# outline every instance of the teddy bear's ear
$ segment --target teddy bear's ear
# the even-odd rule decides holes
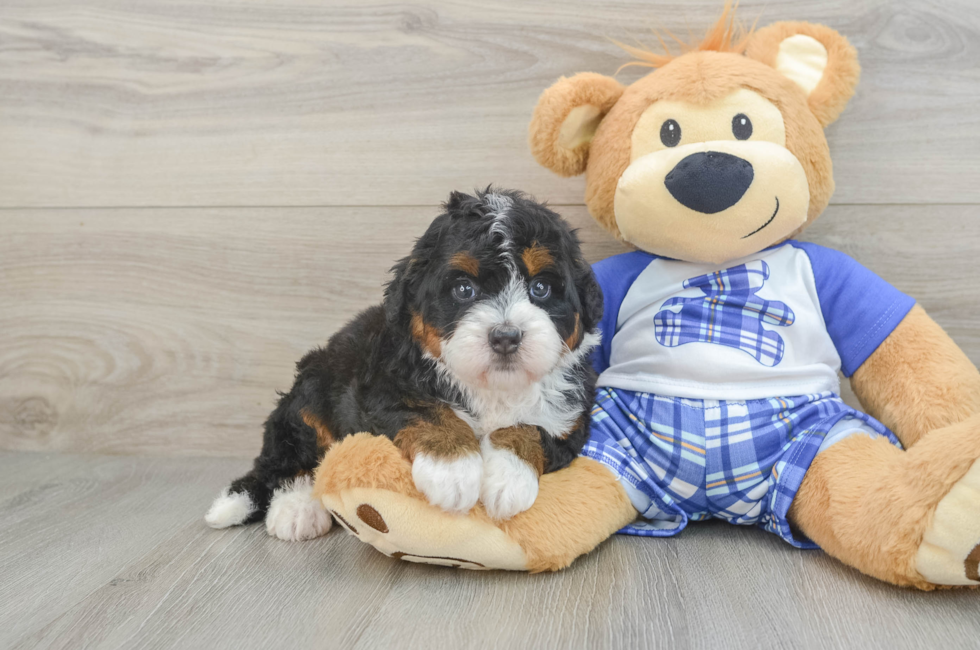
[[[569,78],[562,78],[544,92],[538,101],[529,129],[529,141],[532,153],[540,164],[563,176],[575,176],[585,171],[590,143],[600,122],[624,92],[624,87],[613,78],[593,73],[581,73]]]
[[[807,95],[810,108],[824,127],[835,121],[853,95],[860,73],[856,51],[842,35],[826,26],[802,22],[779,22],[758,30],[752,36],[747,46],[746,55],[774,68],[800,86]]]

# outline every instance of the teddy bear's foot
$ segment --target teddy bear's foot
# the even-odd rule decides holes
[[[583,458],[576,459],[568,468],[541,477],[537,498],[531,508],[506,521],[493,521],[480,503],[465,516],[453,515],[429,504],[412,479],[412,466],[390,440],[363,433],[350,436],[331,447],[317,471],[314,493],[345,529],[383,553],[402,560],[474,569],[506,569],[538,572],[561,570],[635,518],[637,513],[616,477],[598,462]]]
[[[389,439],[367,434],[354,434],[334,445],[318,468],[314,494],[348,532],[389,556],[407,561],[473,569],[497,568],[519,570],[527,568],[525,551],[489,519],[481,506],[477,505],[465,516],[454,515],[428,503],[428,498],[417,488],[413,467]]]
[[[419,499],[385,490],[360,487],[322,496],[323,503],[347,531],[390,557],[412,562],[478,570],[493,569],[526,570],[527,562],[523,549],[489,521],[483,512],[477,513],[479,506],[468,516],[462,517],[448,513]]]
[[[271,501],[265,520],[266,529],[269,534],[285,541],[299,541],[312,539],[326,534],[332,526],[332,519],[318,499],[312,497],[313,483],[312,478],[303,476],[297,478],[290,483],[276,491]]]
[[[933,584],[942,585],[980,585],[980,574],[977,569],[980,564],[980,461],[975,461],[966,474],[956,483],[936,507],[931,525],[926,530],[916,556],[916,569],[921,576]]]
[[[980,414],[951,426],[930,431],[908,450],[901,450],[882,437],[853,435],[820,452],[807,472],[788,515],[791,522],[826,552],[865,573],[894,584],[931,590],[939,586],[978,586],[980,526]]]

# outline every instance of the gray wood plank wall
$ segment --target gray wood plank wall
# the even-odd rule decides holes
[[[716,18],[721,2],[631,0],[600,5],[585,0],[416,2],[285,0],[274,4],[229,2],[1,0],[0,5],[0,448],[118,453],[251,456],[258,450],[260,426],[278,389],[288,388],[293,362],[360,309],[377,301],[386,270],[436,214],[448,191],[499,183],[548,199],[582,230],[592,260],[622,250],[586,216],[581,179],[560,179],[534,164],[525,144],[527,123],[538,94],[560,75],[589,70],[612,74],[628,58],[610,39],[653,41],[648,28],[700,31]],[[980,243],[980,110],[980,4],[967,0],[932,2],[854,0],[817,2],[743,1],[739,13],[748,22],[794,19],[824,22],[846,34],[859,49],[864,72],[856,98],[828,134],[839,186],[832,205],[806,237],[845,250],[919,300],[980,363],[980,285],[972,279]],[[641,73],[629,68],[619,76],[627,82]]]

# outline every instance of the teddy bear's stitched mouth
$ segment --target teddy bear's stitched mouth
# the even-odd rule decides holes
[[[779,210],[779,202],[778,197],[775,197],[776,205],[775,210],[769,220],[757,229],[742,238],[743,239],[750,237],[755,234],[756,234],[765,228],[772,223],[776,216]]]

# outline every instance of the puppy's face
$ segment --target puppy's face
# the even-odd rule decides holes
[[[386,293],[385,304],[389,319],[406,329],[424,352],[463,385],[476,389],[516,390],[541,380],[581,346],[602,315],[602,295],[588,264],[583,260],[577,239],[557,214],[515,192],[489,191],[474,197],[454,192],[446,206],[446,213],[437,218],[417,243],[411,256],[395,266],[395,276]]]

